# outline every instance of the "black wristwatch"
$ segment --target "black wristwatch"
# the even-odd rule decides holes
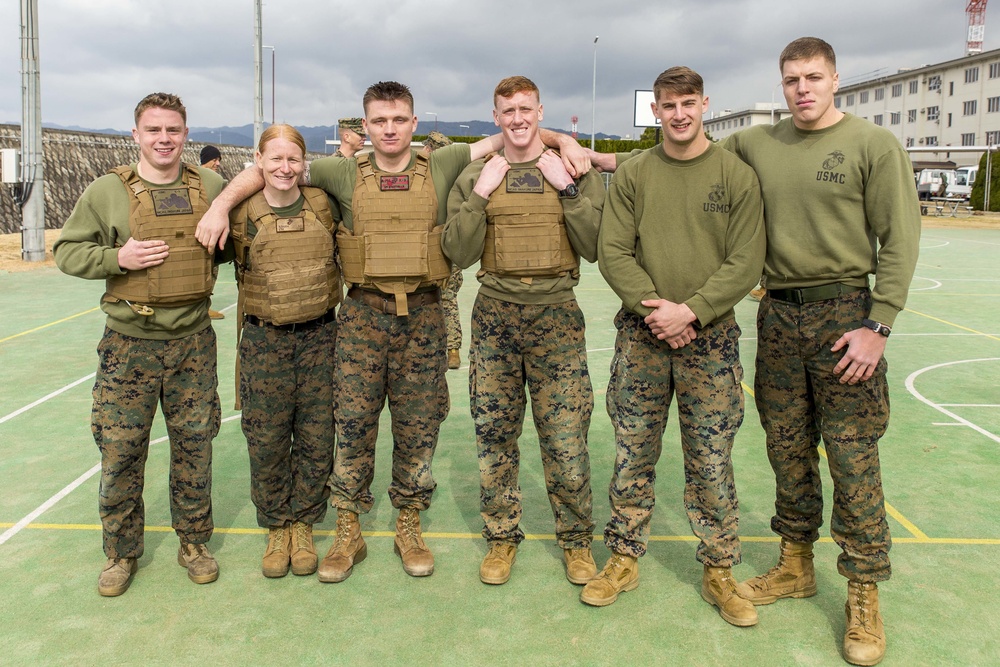
[[[579,194],[579,188],[575,182],[571,182],[566,188],[558,192],[559,198],[576,198]]]
[[[889,336],[891,332],[891,327],[876,321],[869,319],[863,319],[862,322],[863,326],[872,330],[872,331],[885,337]]]

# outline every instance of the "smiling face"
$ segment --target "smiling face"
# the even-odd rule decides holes
[[[655,102],[651,103],[652,113],[660,121],[664,134],[666,150],[672,148],[682,152],[707,140],[704,135],[702,117],[708,107],[708,98],[698,94],[680,94],[664,90],[659,93]]]
[[[263,151],[258,151],[255,156],[256,164],[262,171],[265,183],[264,188],[265,196],[270,195],[269,202],[273,198],[279,201],[296,200],[299,194],[298,185],[300,177],[304,169],[304,157],[301,147],[283,136],[278,136],[266,142],[263,147]]]
[[[140,157],[139,164],[141,172],[151,176],[155,174],[173,179],[177,177],[183,148],[188,136],[188,129],[180,112],[157,107],[151,107],[142,112],[132,133],[133,138],[140,148]]]
[[[539,133],[539,123],[543,117],[543,108],[535,91],[519,91],[509,97],[495,96],[494,120],[496,125],[501,128],[505,153],[510,161],[521,162],[538,156],[544,149]]]
[[[839,77],[833,65],[824,57],[813,57],[807,59],[787,60],[782,67],[782,87],[786,103],[792,115],[793,122],[797,128],[805,130],[816,130],[831,126],[839,120],[844,114],[834,107],[834,96],[839,86]]]
[[[379,100],[371,100],[365,107],[366,116],[364,123],[365,130],[371,140],[376,156],[385,159],[401,158],[403,154],[409,153],[413,134],[417,126],[417,119],[411,106],[400,100],[383,101]]]

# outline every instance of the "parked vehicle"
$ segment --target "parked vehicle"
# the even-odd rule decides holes
[[[955,169],[955,177],[953,182],[949,182],[946,196],[967,199],[970,197],[972,187],[975,181],[978,170],[978,166],[968,166]]]
[[[945,196],[948,187],[956,182],[956,173],[954,170],[942,169],[925,169],[920,171],[916,178],[916,183],[919,200],[928,200],[933,197]]]

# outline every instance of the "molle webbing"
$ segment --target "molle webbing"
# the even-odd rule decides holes
[[[450,274],[450,265],[441,248],[442,227],[437,226],[438,202],[426,156],[418,155],[412,169],[399,174],[386,174],[374,170],[368,154],[358,159],[358,175],[352,201],[353,229],[350,233],[343,227],[338,235],[338,243],[345,280],[349,283],[394,294],[397,300],[397,315],[407,315],[405,295],[422,286],[443,285]]]
[[[237,256],[237,274],[240,285],[243,312],[277,325],[305,322],[323,315],[340,302],[340,275],[334,260],[333,217],[326,194],[315,188],[302,188],[305,199],[301,214],[290,218],[280,218],[267,203],[262,192],[254,195],[239,207],[232,233]],[[254,224],[256,234],[252,240],[247,239],[247,222]]]
[[[180,306],[195,303],[210,296],[214,285],[211,254],[197,241],[194,233],[198,222],[208,209],[208,203],[197,168],[183,163],[181,170],[182,188],[149,188],[129,166],[121,166],[112,170],[123,182],[130,194],[129,224],[131,237],[138,241],[151,240],[164,240],[169,248],[169,255],[161,265],[140,270],[131,270],[121,276],[107,278],[105,299],[129,302],[133,308],[150,305]]]
[[[485,271],[503,276],[538,277],[554,277],[579,268],[579,258],[569,242],[558,192],[538,172],[538,178],[543,184],[543,192],[510,192],[505,180],[491,195],[486,207],[487,227],[481,267]]]

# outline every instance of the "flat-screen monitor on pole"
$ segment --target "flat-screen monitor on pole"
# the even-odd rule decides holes
[[[654,94],[652,90],[635,90],[634,123],[634,127],[660,127],[660,122],[655,117],[652,112],[651,107],[655,100]]]

